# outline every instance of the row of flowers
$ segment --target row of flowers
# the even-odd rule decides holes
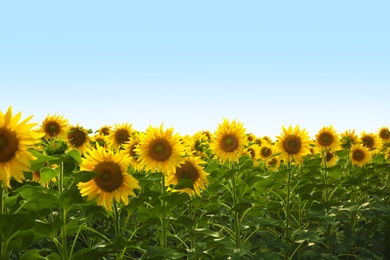
[[[242,122],[224,119],[213,132],[202,130],[192,135],[181,135],[170,128],[149,126],[145,131],[137,131],[128,123],[103,126],[95,132],[78,125],[70,125],[65,117],[57,114],[48,116],[40,123],[31,123],[32,116],[22,119],[21,113],[13,114],[11,106],[5,113],[0,111],[0,259],[92,259],[159,259],[164,258],[185,259],[260,259],[277,254],[279,259],[355,256],[373,258],[386,256],[383,252],[390,226],[386,225],[390,209],[388,198],[390,183],[390,132],[388,126],[380,127],[376,133],[362,132],[358,134],[352,129],[339,134],[332,126],[324,126],[313,136],[298,126],[282,127],[281,133],[275,138],[248,133]],[[366,240],[381,241],[366,245]]]
[[[141,171],[150,173],[161,172],[166,176],[166,186],[177,184],[182,177],[193,181],[193,189],[186,188],[178,191],[201,196],[201,191],[208,184],[207,175],[202,165],[210,158],[216,158],[221,164],[237,162],[241,155],[246,154],[252,159],[255,167],[262,161],[269,169],[277,170],[281,162],[301,164],[305,155],[319,153],[322,158],[322,163],[330,168],[338,160],[335,151],[342,149],[350,149],[350,157],[352,164],[362,167],[371,160],[374,153],[383,152],[386,159],[390,158],[390,132],[387,126],[380,128],[377,133],[362,132],[359,137],[354,130],[348,130],[339,135],[332,126],[325,126],[311,139],[306,131],[298,126],[285,128],[275,141],[266,136],[258,137],[251,133],[247,133],[242,123],[235,120],[224,119],[213,134],[209,130],[200,131],[191,136],[182,136],[174,132],[173,128],[150,127],[144,132],[134,130],[129,122],[112,126],[104,126],[94,133],[78,125],[74,126],[69,125],[68,120],[61,115],[49,115],[40,125],[29,122],[32,116],[21,121],[21,112],[13,116],[11,106],[5,114],[0,113],[0,180],[11,189],[10,181],[13,177],[18,183],[26,179],[23,172],[30,171],[30,165],[35,157],[28,151],[31,148],[48,155],[62,154],[71,149],[77,149],[83,156],[80,170],[100,173],[89,182],[77,184],[81,193],[88,201],[98,197],[97,204],[111,210],[113,197],[118,202],[128,203],[128,196],[135,196],[134,189],[140,189],[137,180],[129,174],[129,167],[134,171]],[[40,180],[40,172],[36,171],[33,176],[34,180]]]

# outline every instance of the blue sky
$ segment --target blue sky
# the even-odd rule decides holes
[[[280,134],[283,125],[298,124],[313,136],[321,127],[331,124],[340,132],[348,129],[375,132],[382,126],[389,126],[390,68],[390,32],[389,1],[82,1],[1,1],[0,9],[0,110],[5,111],[11,104],[15,112],[22,111],[23,117],[34,115],[33,121],[39,123],[49,114],[62,114],[73,124],[79,123],[96,131],[99,126],[130,122],[136,130],[145,130],[149,124],[158,126],[162,123],[183,134],[190,134],[203,129],[215,130],[223,117],[242,121],[248,132],[274,137]]]

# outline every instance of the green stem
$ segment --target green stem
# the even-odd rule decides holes
[[[62,219],[61,237],[62,247],[62,259],[63,259],[67,260],[68,258],[67,237],[66,229],[67,223],[67,211],[63,208],[61,206],[60,211],[60,215]],[[64,167],[63,162],[61,162],[60,167],[59,181],[58,190],[60,197],[63,192],[64,190],[64,170],[63,172]]]
[[[192,198],[190,198],[187,203],[189,219],[190,219],[191,223],[193,223],[194,218],[192,208],[192,202],[191,204]],[[195,236],[192,235],[192,231],[191,233],[190,238],[190,247],[189,251],[192,252],[196,251],[195,250]]]
[[[240,242],[241,237],[240,227],[240,220],[239,215],[237,211],[234,211],[234,226],[235,238],[236,248],[239,249],[241,241]],[[235,174],[233,174],[232,177],[232,185],[233,203],[233,209],[238,203],[237,194],[236,183]]]
[[[290,191],[291,171],[291,162],[289,161],[287,165],[288,169],[287,174],[287,184],[286,201],[285,220],[286,218],[285,234],[284,238],[287,244],[287,248],[285,254],[285,259],[289,259],[290,239]]]
[[[5,198],[4,193],[5,189],[3,185],[3,182],[0,182],[0,214],[3,214],[4,212],[4,200]],[[5,250],[3,250],[3,246],[5,246],[5,241],[3,240],[3,236],[0,236],[0,256],[2,260],[4,256],[3,254]]]
[[[113,205],[114,211],[113,210],[114,219],[114,223],[116,239],[117,238],[121,236],[120,214],[120,210],[118,209],[118,205],[116,201],[114,200]],[[121,254],[119,251],[116,256],[116,260],[117,258],[119,260],[123,258],[121,258]]]
[[[165,194],[165,176],[163,172],[162,174],[161,191],[162,197],[161,204],[162,202],[163,209],[162,224],[161,244],[162,247],[166,247],[167,245],[167,231],[166,214],[166,210],[167,206],[165,198],[164,200]]]

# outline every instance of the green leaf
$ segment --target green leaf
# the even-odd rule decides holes
[[[81,157],[81,155],[79,151],[75,149],[74,149],[70,150],[70,151],[66,153],[66,155],[73,159],[79,164],[82,162]]]
[[[45,258],[40,255],[38,250],[30,250],[26,252],[25,252],[20,259],[21,260],[42,260],[40,259],[44,260],[48,258]]]
[[[48,209],[52,207],[59,207],[61,204],[59,197],[53,194],[43,193],[36,193],[38,194],[34,194],[31,198],[27,200],[23,206],[24,209],[32,211],[37,212],[43,209]]]
[[[349,149],[347,149],[343,150],[335,151],[335,153],[338,157],[343,158],[349,155],[350,151]]]
[[[36,221],[34,228],[32,230],[34,233],[34,240],[37,241],[44,238],[55,238],[57,233],[58,233],[62,226],[62,222],[60,218],[56,218],[53,222],[45,223],[41,221]]]
[[[77,207],[81,205],[78,205],[84,202],[79,190],[76,186],[71,186],[73,187],[68,190],[67,190],[61,194],[60,198],[62,206],[66,209],[69,209],[73,207]]]
[[[98,175],[99,175],[99,173],[88,171],[78,171],[80,172],[73,173],[72,176],[74,178],[74,182],[76,183],[83,182],[87,182],[91,180]]]
[[[31,171],[35,171],[40,169],[46,162],[51,162],[56,161],[60,158],[56,157],[50,156],[43,154],[42,154],[37,151],[33,149],[29,149],[29,152],[33,154],[37,159],[31,162]]]
[[[19,213],[15,214],[0,214],[0,234],[6,239],[4,240],[9,240],[10,238],[15,236],[18,232],[28,230],[34,227],[35,223],[33,219],[26,213]]]
[[[16,194],[16,195],[9,197],[6,198],[4,202],[6,207],[11,208],[16,204],[18,197],[19,199],[19,194]]]
[[[244,213],[244,212],[252,207],[252,204],[248,202],[243,201],[245,202],[241,202],[235,205],[232,209],[232,211],[238,212],[240,214]]]
[[[40,182],[42,185],[48,182],[54,178],[54,177],[58,176],[59,173],[57,169],[54,169],[50,167],[46,166],[40,169]]]
[[[106,252],[100,251],[96,249],[86,248],[82,248],[84,249],[81,249],[74,254],[71,259],[73,260],[77,260],[94,259],[102,259],[106,256],[112,252]]]
[[[38,193],[44,193],[44,188],[40,185],[39,184],[34,182],[30,182],[30,183],[24,185],[18,189],[17,188],[16,193],[20,194],[25,200],[29,200],[30,199]]]
[[[178,259],[187,256],[187,254],[178,252],[172,248],[162,247],[155,247],[149,246],[146,248],[147,252],[148,259],[160,259],[165,258],[174,259]]]
[[[185,188],[194,189],[193,183],[191,179],[187,178],[181,178],[179,181],[173,188],[177,190],[183,189]]]
[[[240,165],[240,171],[251,169],[253,169],[253,161],[250,157],[246,156],[244,156],[239,159],[244,158],[244,159]]]

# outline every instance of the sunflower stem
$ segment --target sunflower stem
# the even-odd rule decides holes
[[[118,209],[118,205],[116,201],[114,199],[113,204],[114,212],[113,210],[115,232],[116,238],[117,238],[121,236],[120,219],[120,210]],[[121,258],[122,260],[121,254],[119,251],[116,255],[116,259],[120,260]]]
[[[61,206],[60,211],[60,215],[62,219],[61,235],[62,247],[62,259],[68,259],[67,237],[66,229],[67,223],[67,211],[63,208]],[[63,192],[64,188],[64,182],[63,178],[64,172],[64,166],[62,161],[60,164],[59,184],[58,187],[59,194],[60,196]]]
[[[240,220],[239,213],[236,211],[234,211],[234,226],[235,240],[236,248],[239,249],[240,247],[240,237],[241,239],[240,232]],[[233,174],[232,177],[232,186],[233,204],[233,208],[235,208],[238,203],[237,198],[237,194],[236,183],[235,174]]]
[[[163,172],[162,174],[161,189],[162,199],[161,201],[163,208],[162,224],[161,244],[162,247],[166,247],[167,245],[167,236],[166,231],[167,233],[166,216],[166,200],[164,199],[165,197],[165,175]]]
[[[287,166],[288,169],[287,174],[287,182],[286,186],[287,190],[286,195],[286,201],[285,220],[286,218],[285,234],[284,238],[287,244],[287,248],[285,254],[285,259],[289,259],[290,239],[290,191],[291,171],[291,163],[292,162],[288,161]]]
[[[190,197],[190,198],[187,202],[188,213],[191,223],[193,223],[194,217],[192,209],[192,197]],[[192,252],[196,251],[195,250],[195,236],[192,235],[192,232],[190,232],[190,247],[189,251]]]
[[[5,189],[3,185],[3,182],[0,182],[0,214],[3,214],[4,212],[4,200],[5,198],[4,193]],[[3,250],[3,246],[5,241],[4,241],[2,236],[0,236],[0,256],[2,260],[3,258],[3,252],[6,253]]]

